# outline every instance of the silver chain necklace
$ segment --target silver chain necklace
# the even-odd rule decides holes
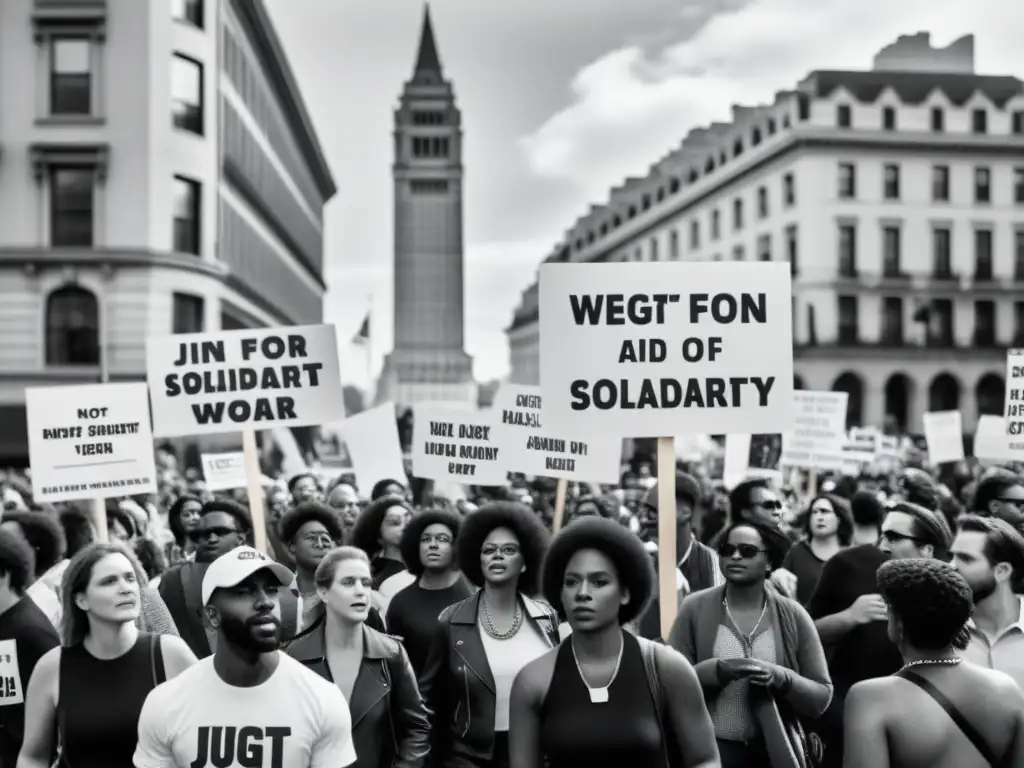
[[[517,634],[521,627],[523,622],[523,616],[518,601],[516,602],[512,626],[507,632],[499,632],[494,623],[488,607],[486,598],[482,596],[481,601],[484,613],[484,619],[485,629],[492,638],[499,640],[507,640]]]
[[[581,679],[588,691],[592,703],[607,703],[609,700],[609,690],[616,678],[619,671],[623,655],[625,643],[625,638],[622,639],[616,663],[609,681],[607,685],[602,687],[592,687],[587,680],[577,655],[575,647],[574,641],[570,641],[571,648],[576,666]]]
[[[753,653],[753,638],[757,631],[766,614],[768,603],[766,599],[760,615],[749,635],[743,633],[731,612],[726,598],[723,598],[723,603],[728,618],[739,635],[744,645],[744,649],[746,657],[751,657]]]
[[[939,666],[954,666],[959,665],[962,661],[962,657],[953,657],[942,659],[923,659],[910,662],[905,664],[900,671],[903,671],[910,668],[918,666],[934,665]]]

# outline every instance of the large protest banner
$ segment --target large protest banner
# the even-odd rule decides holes
[[[1007,368],[1005,406],[1006,433],[1011,438],[1010,443],[1011,449],[1015,451],[1024,451],[1024,349],[1009,349],[1007,355]]]
[[[153,432],[156,437],[174,437],[282,427],[313,426],[345,417],[334,325],[255,329],[147,338],[147,375],[153,412]]]
[[[35,501],[46,503],[156,493],[156,469],[146,384],[140,382],[25,388],[30,461]]]
[[[840,471],[844,464],[843,450],[847,440],[845,428],[848,400],[848,392],[818,392],[801,390],[793,392],[794,404],[794,424],[791,431],[783,433],[783,449],[780,464],[784,466],[827,471]]]
[[[481,412],[465,411],[453,408],[439,407],[433,403],[420,403],[414,406],[412,457],[413,476],[445,482],[452,481],[467,485],[497,486],[506,484],[508,471],[503,462],[504,456],[496,432],[492,411]]]
[[[541,384],[549,426],[572,433],[627,437],[661,437],[683,433],[778,433],[791,428],[793,380],[790,272],[785,263],[663,263],[542,264],[539,287]]]
[[[568,439],[565,434],[546,427],[544,423],[541,392],[540,388],[513,384],[502,384],[492,406],[500,440],[500,446],[505,452],[504,464],[507,471],[574,481],[618,484],[621,469],[622,441],[618,438],[603,438],[592,434],[586,439]]]

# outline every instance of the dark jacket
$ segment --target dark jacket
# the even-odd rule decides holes
[[[478,764],[490,760],[494,753],[496,694],[494,681],[477,625],[478,612],[481,590],[474,595],[448,607],[439,616],[437,629],[419,681],[420,690],[432,717],[432,759],[435,766],[443,767],[452,762]],[[551,606],[520,594],[529,622],[551,648],[559,643],[557,614]]]
[[[349,702],[352,724],[353,741],[357,759],[352,768],[422,768],[430,747],[430,722],[417,686],[415,675],[404,648],[399,641],[363,624],[363,660]],[[334,681],[326,660],[325,623],[322,617],[292,640],[285,649],[287,653],[327,680]]]

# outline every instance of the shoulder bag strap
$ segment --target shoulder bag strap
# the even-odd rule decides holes
[[[993,768],[999,766],[1000,762],[991,747],[951,700],[927,679],[911,670],[904,670],[896,675],[916,685],[935,700],[944,710],[950,718]]]

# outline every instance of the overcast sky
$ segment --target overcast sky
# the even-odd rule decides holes
[[[729,117],[731,105],[770,102],[775,91],[789,88],[813,69],[868,69],[874,53],[901,34],[928,30],[938,46],[969,32],[976,34],[976,62],[979,73],[1024,75],[1019,51],[1024,15],[1019,0],[517,0],[506,4],[475,0],[432,0],[431,12],[443,67],[454,85],[465,132],[466,338],[478,381],[505,376],[509,360],[504,332],[522,290],[534,279],[536,268],[577,217],[628,175],[641,175],[693,127]],[[327,210],[325,257],[329,287],[324,320],[338,325],[343,380],[364,387],[368,378],[367,354],[348,344],[373,301],[373,370],[376,374],[392,341],[392,111],[415,62],[423,5],[413,0],[266,0],[321,138],[339,190]]]

